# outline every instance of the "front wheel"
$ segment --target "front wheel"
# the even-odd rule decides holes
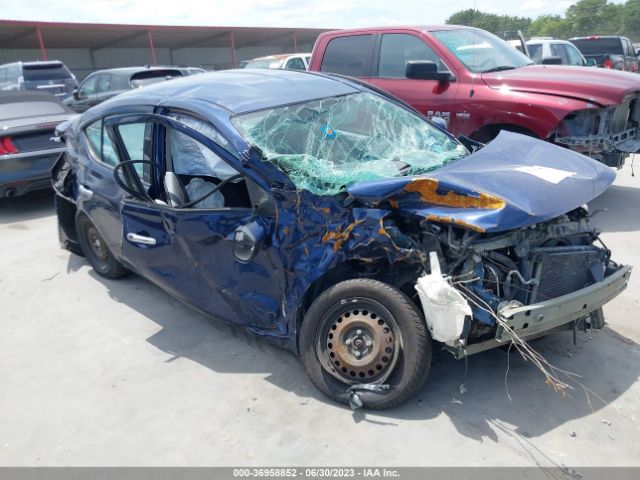
[[[342,282],[329,288],[317,298],[306,313],[300,332],[300,353],[305,370],[315,386],[331,399],[348,404],[351,390],[358,389],[358,396],[364,407],[374,409],[390,408],[400,404],[417,393],[424,384],[429,370],[432,350],[431,339],[420,311],[404,293],[384,283],[369,279],[356,279]],[[369,388],[372,385],[388,385],[386,389]]]

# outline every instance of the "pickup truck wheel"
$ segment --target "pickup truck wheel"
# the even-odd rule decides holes
[[[122,276],[130,272],[119,262],[118,262],[110,251],[97,229],[85,214],[80,214],[76,220],[76,230],[80,246],[90,264],[97,273],[106,278],[114,279]]]
[[[429,370],[432,350],[431,339],[420,311],[404,293],[384,283],[369,279],[356,279],[342,282],[330,287],[317,298],[306,313],[300,332],[300,352],[303,365],[313,384],[327,396],[342,403],[349,403],[352,388],[365,408],[382,409],[394,407],[416,394],[424,384]],[[387,385],[388,389],[375,390],[372,385]]]

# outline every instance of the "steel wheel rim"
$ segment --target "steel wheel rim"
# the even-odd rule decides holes
[[[93,255],[98,259],[104,261],[108,261],[108,252],[105,244],[103,240],[100,236],[96,229],[92,224],[87,227],[86,233],[87,239]]]
[[[347,384],[368,383],[383,383],[392,373],[396,365],[402,345],[401,334],[395,319],[388,309],[378,302],[365,297],[353,297],[341,301],[328,310],[321,320],[316,337],[316,354],[324,370],[340,381]]]

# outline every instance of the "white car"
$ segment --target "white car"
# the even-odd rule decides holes
[[[308,70],[311,54],[312,53],[301,53],[299,54],[279,54],[256,58],[248,62],[243,68],[257,68],[280,69]]]
[[[530,57],[536,64],[557,64],[579,66],[588,66],[588,63],[580,51],[570,42],[563,40],[554,39],[550,37],[542,37],[536,38],[534,37],[526,42]],[[522,52],[522,48],[519,41],[512,40],[508,42]]]

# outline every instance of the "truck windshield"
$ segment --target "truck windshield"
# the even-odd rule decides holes
[[[342,96],[326,98],[234,116],[233,123],[249,143],[262,151],[265,160],[272,163],[289,177],[296,187],[321,195],[337,194],[356,181],[371,180],[424,173],[436,169],[469,153],[464,146],[420,116],[378,95],[370,93],[356,93]]]
[[[456,30],[446,30],[430,32],[471,71],[477,73],[486,73],[494,71],[508,70],[534,64],[529,58],[515,49],[506,42],[490,33],[479,29],[460,29]]]

